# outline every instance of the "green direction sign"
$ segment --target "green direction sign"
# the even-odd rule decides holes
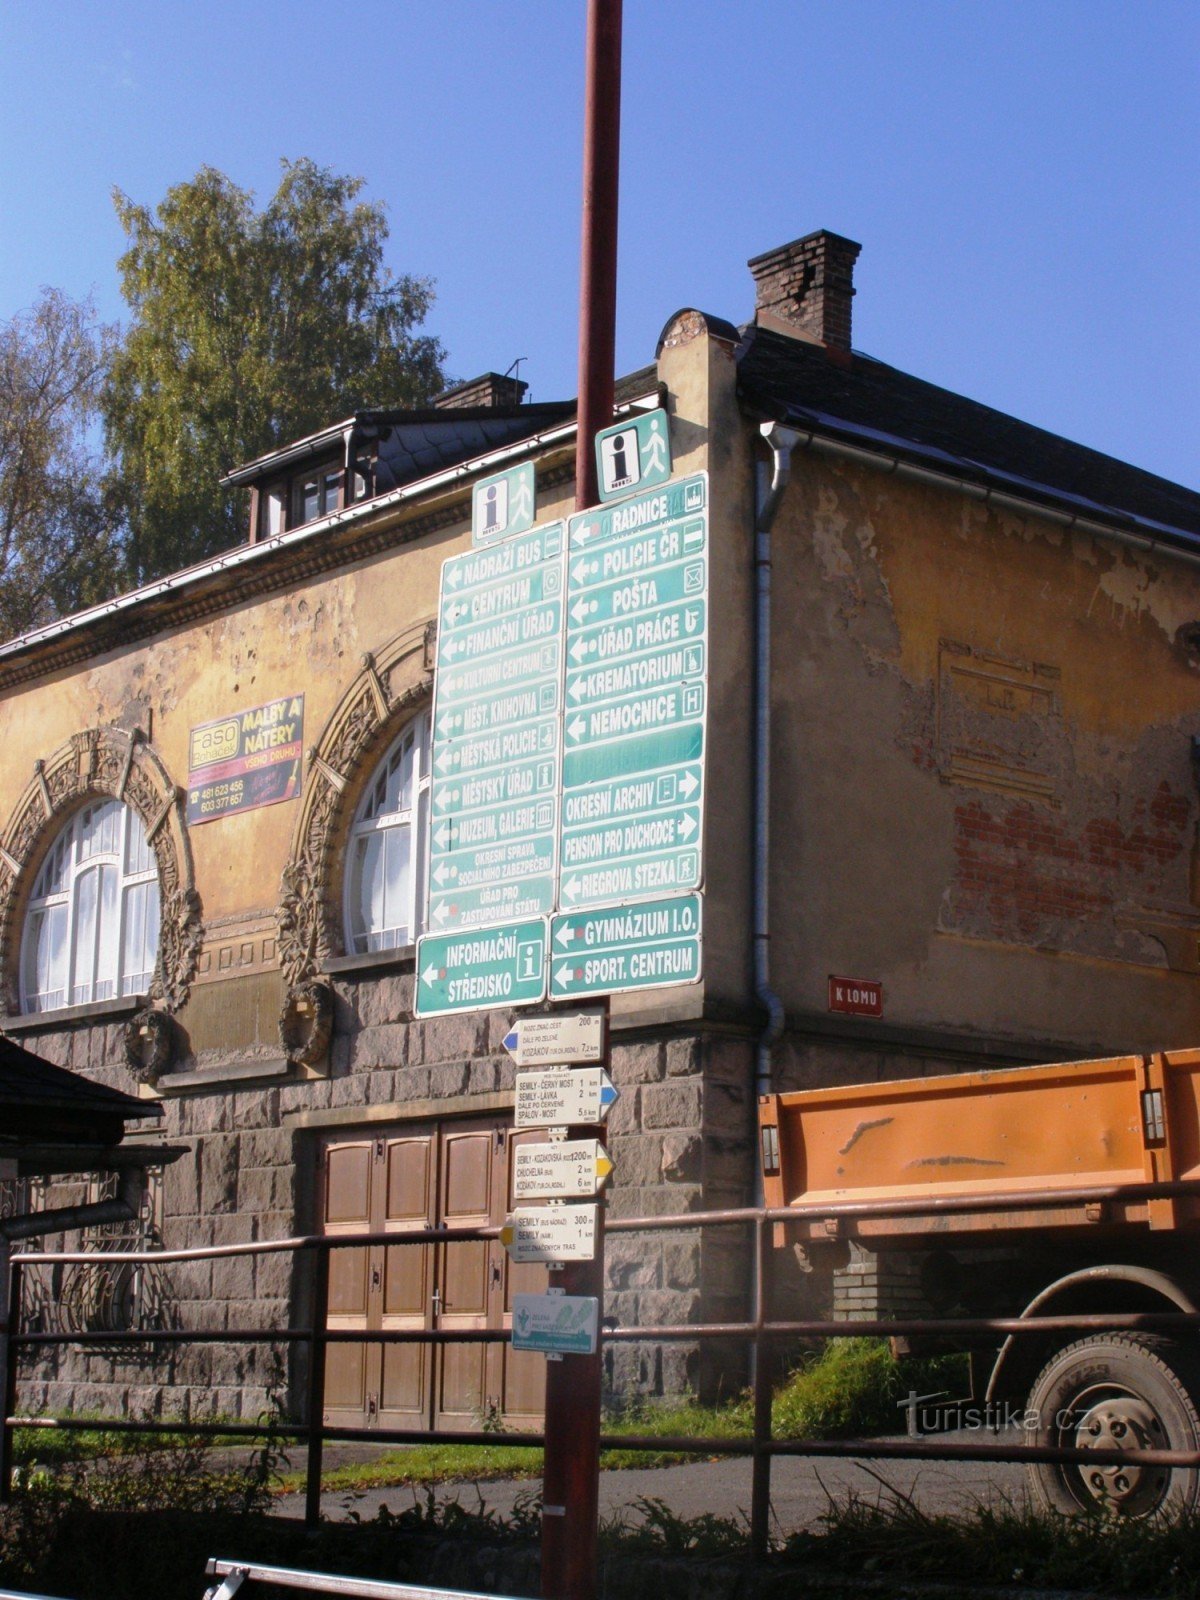
[[[535,476],[533,462],[525,462],[506,471],[479,481],[472,488],[472,537],[475,546],[485,546],[530,529],[535,519]]]
[[[439,640],[433,724],[429,927],[439,932],[546,914],[553,909],[557,858],[557,790],[560,778],[561,691],[565,526],[560,522],[532,529],[444,563],[439,606]]]
[[[446,820],[465,812],[491,808],[553,793],[557,790],[559,765],[557,751],[545,755],[516,761],[497,772],[465,770],[461,776],[447,777],[437,785],[434,804],[435,820],[433,838],[435,847],[445,848],[451,836],[442,834],[441,828]],[[456,769],[452,759],[448,764],[452,772]]]
[[[416,957],[416,1015],[425,1017],[472,1010],[503,1008],[538,1003],[546,994],[547,924],[540,918],[461,933],[423,935],[418,941]]]
[[[562,999],[695,982],[701,977],[701,897],[697,894],[687,894],[636,904],[598,908],[560,914],[551,919],[550,999]]]
[[[602,500],[609,501],[664,482],[672,475],[668,419],[665,410],[660,408],[647,413],[637,414],[595,435],[599,488]]]
[[[698,888],[701,883],[707,681],[707,477],[702,473],[621,503],[576,515],[569,523],[562,834],[559,869],[559,904],[565,910]]]

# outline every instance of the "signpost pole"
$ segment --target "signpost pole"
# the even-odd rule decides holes
[[[580,309],[580,361],[576,453],[576,511],[589,510],[598,500],[595,435],[612,421],[614,391],[622,0],[588,0]],[[547,1365],[541,1592],[549,1600],[595,1600],[596,1588],[602,1351],[599,1339],[593,1356],[570,1355]],[[594,1260],[568,1263],[556,1275],[566,1293],[602,1297],[604,1281],[603,1204],[598,1209]],[[604,1068],[610,1065],[608,1001],[604,1000]]]
[[[547,1364],[541,1567],[542,1594],[545,1600],[595,1600],[596,1592],[602,1365],[602,1344],[598,1338],[594,1355],[568,1355]],[[597,1205],[594,1255],[591,1260],[565,1262],[552,1273],[551,1284],[568,1295],[596,1296],[603,1311],[605,1206],[602,1198]],[[610,1068],[609,1001],[603,999],[603,1068]],[[571,1128],[571,1137],[604,1136],[603,1126]]]

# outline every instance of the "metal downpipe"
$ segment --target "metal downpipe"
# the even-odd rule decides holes
[[[771,689],[770,646],[772,561],[771,529],[790,476],[791,453],[803,435],[778,423],[764,423],[759,430],[772,453],[770,486],[764,484],[761,465],[756,490],[755,545],[755,701],[754,726],[753,955],[755,995],[768,1017],[757,1044],[755,1071],[755,1098],[772,1091],[771,1054],[784,1029],[784,1006],[770,984],[770,922],[769,917]],[[756,1203],[761,1205],[761,1171],[756,1161]]]

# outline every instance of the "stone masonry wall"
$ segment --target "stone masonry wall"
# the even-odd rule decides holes
[[[312,1230],[312,1164],[319,1128],[297,1129],[284,1120],[287,1112],[328,1113],[385,1108],[402,1120],[406,1104],[428,1117],[441,1101],[468,1115],[477,1096],[482,1110],[495,1109],[494,1095],[514,1089],[514,1067],[501,1042],[511,1023],[504,1011],[418,1021],[412,1014],[412,973],[403,970],[339,977],[329,1077],[268,1087],[222,1087],[165,1099],[166,1139],[191,1151],[164,1171],[162,1245],[171,1249],[283,1238]],[[609,1216],[657,1216],[749,1202],[754,1144],[751,1046],[719,1037],[616,1034],[611,1072],[622,1095],[610,1114],[607,1141],[615,1162]],[[301,1412],[303,1359],[280,1346],[177,1346],[156,1356],[113,1349],[22,1364],[21,1408],[34,1411],[256,1418],[283,1382],[293,1416]],[[746,1306],[748,1243],[741,1230],[687,1230],[609,1236],[607,1314],[626,1327],[742,1315]],[[303,1324],[307,1316],[306,1261],[277,1254],[168,1265],[162,1269],[169,1326],[268,1329]],[[613,1398],[643,1398],[695,1389],[725,1393],[741,1384],[745,1368],[743,1352],[637,1342],[609,1348],[605,1378]],[[133,1086],[124,1064],[123,1025],[110,1023],[24,1036],[29,1049],[127,1091]]]

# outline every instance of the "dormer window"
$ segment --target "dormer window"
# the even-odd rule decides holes
[[[316,520],[341,508],[343,474],[340,466],[332,467],[327,464],[299,475],[293,482],[294,508],[292,526],[298,526]]]

